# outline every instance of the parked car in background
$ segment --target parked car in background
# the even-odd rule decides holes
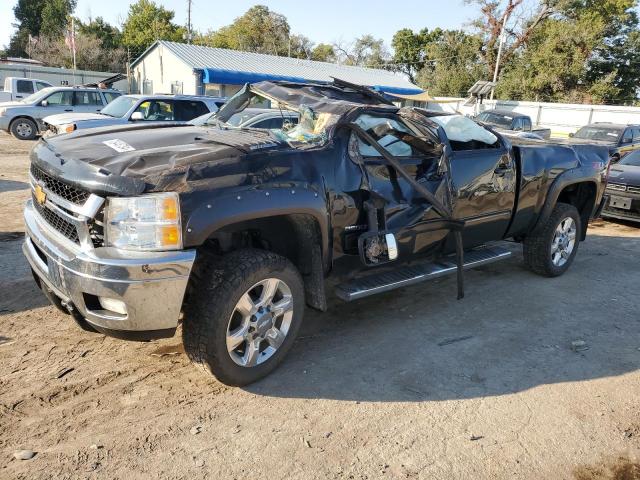
[[[93,128],[127,124],[131,122],[145,121],[164,122],[185,122],[206,114],[218,111],[218,106],[224,103],[224,99],[202,96],[172,95],[123,95],[111,102],[99,112],[80,113],[76,112],[53,115],[45,117],[43,121],[46,128],[51,134],[69,133],[79,129]]]
[[[569,143],[588,143],[608,146],[609,148],[612,161],[616,162],[629,153],[640,148],[640,125],[631,125],[617,124],[605,122],[601,122],[587,125],[581,128],[574,134],[570,134]]]
[[[636,222],[640,222],[640,150],[637,150],[623,157],[619,162],[611,167],[606,192],[610,196],[602,212],[602,216],[632,221]]]
[[[474,118],[476,121],[493,127],[499,131],[521,132],[525,134],[532,134],[541,139],[549,139],[551,135],[551,130],[547,128],[532,127],[531,117],[511,111],[493,109],[482,112]]]
[[[0,129],[10,133],[20,140],[31,140],[44,131],[43,118],[49,115],[70,112],[97,113],[110,102],[122,94],[116,90],[78,87],[47,87],[18,102],[8,102],[0,104]]]
[[[43,80],[19,77],[6,77],[4,81],[4,87],[2,91],[0,91],[0,102],[15,101],[21,100],[36,92],[48,87],[53,87],[50,83]]]
[[[248,108],[243,111],[232,116],[225,124],[233,127],[242,128],[280,129],[288,123],[292,126],[298,124],[298,113],[293,111],[285,110],[261,108]],[[204,115],[190,122],[191,124],[200,125],[215,123],[217,121],[215,115]]]

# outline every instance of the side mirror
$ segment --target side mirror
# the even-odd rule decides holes
[[[571,138],[573,138],[575,135],[576,134],[572,132],[571,134],[570,132],[568,136]]]
[[[47,107],[48,106],[48,102],[47,100],[43,100],[40,105],[43,107]]]
[[[631,144],[633,142],[632,139],[627,137],[628,138],[624,138],[621,140],[621,144]]]
[[[134,111],[130,118],[131,121],[137,121],[144,120],[144,117],[142,112],[136,111],[135,113]]]

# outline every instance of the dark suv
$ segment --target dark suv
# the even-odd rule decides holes
[[[640,149],[640,125],[627,125],[601,122],[587,125],[581,128],[574,134],[570,134],[570,138],[579,141],[576,143],[591,143],[609,146],[611,158],[614,162],[619,160],[627,154],[632,151]]]

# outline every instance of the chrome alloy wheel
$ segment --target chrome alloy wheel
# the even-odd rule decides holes
[[[28,123],[24,122],[18,122],[18,123],[15,130],[18,135],[23,138],[27,138],[31,136],[33,132],[32,126]]]
[[[553,264],[558,267],[563,266],[568,260],[575,247],[576,241],[577,227],[575,222],[571,217],[567,217],[560,222],[555,231],[552,243],[551,244],[551,259]]]
[[[289,331],[293,317],[293,300],[290,288],[284,281],[274,278],[268,278],[252,286],[239,299],[232,313],[228,324],[226,336],[226,344],[229,355],[236,364],[245,367],[252,367],[260,364],[272,357],[283,343]]]

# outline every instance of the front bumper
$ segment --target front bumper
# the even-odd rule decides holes
[[[37,277],[66,305],[71,306],[95,328],[106,333],[117,332],[171,331],[176,328],[192,266],[195,259],[195,250],[188,250],[172,252],[141,252],[125,251],[109,247],[103,247],[85,251],[70,245],[68,240],[52,229],[38,215],[30,199],[24,210],[26,233],[23,251]],[[100,297],[122,301],[126,307],[126,314],[103,309],[99,301]]]
[[[606,217],[635,222],[640,222],[640,194],[625,192],[610,190],[612,191],[607,190],[607,201],[602,211],[602,217]],[[630,206],[631,208],[627,210],[626,209],[616,208],[611,206],[609,201],[611,196],[621,197],[627,199],[631,202]]]

